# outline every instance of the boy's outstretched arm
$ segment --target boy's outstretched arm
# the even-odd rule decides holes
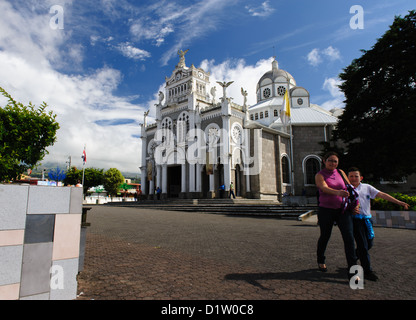
[[[405,210],[407,210],[409,209],[409,205],[408,204],[393,197],[388,194],[383,192],[379,192],[376,196],[376,198],[380,198],[385,200],[399,205],[404,207]]]

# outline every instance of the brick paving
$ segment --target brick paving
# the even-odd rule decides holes
[[[125,208],[106,206],[95,206],[89,211],[87,221],[91,223],[87,233],[84,269],[78,276],[78,300],[320,300],[416,300],[416,241],[416,230],[375,228],[376,235],[375,244],[371,251],[372,264],[380,279],[376,282],[365,281],[363,290],[352,290],[346,277],[346,265],[340,231],[335,227],[326,253],[328,272],[323,274],[317,270],[315,251],[319,230],[314,218],[303,221],[253,217],[144,209],[139,207]]]

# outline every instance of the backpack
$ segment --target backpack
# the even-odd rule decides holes
[[[355,208],[355,207],[359,205],[359,195],[355,188],[350,184],[349,184],[344,176],[344,173],[338,169],[337,169],[339,173],[343,179],[346,187],[346,191],[350,192],[349,193],[349,195],[347,198],[343,198],[342,211],[343,214],[346,210],[352,212]]]

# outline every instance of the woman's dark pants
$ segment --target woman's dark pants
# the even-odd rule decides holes
[[[325,264],[325,253],[332,231],[335,222],[336,222],[340,230],[343,239],[346,258],[348,266],[348,271],[352,265],[357,265],[357,258],[355,252],[355,247],[353,229],[353,223],[351,214],[347,212],[342,213],[342,209],[332,209],[320,207],[318,209],[318,221],[320,228],[320,237],[317,246],[317,260],[318,264]]]

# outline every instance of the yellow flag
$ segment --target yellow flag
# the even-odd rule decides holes
[[[280,117],[283,124],[286,125],[289,123],[291,115],[290,107],[290,103],[289,99],[288,90],[286,90],[283,101],[281,109]]]

